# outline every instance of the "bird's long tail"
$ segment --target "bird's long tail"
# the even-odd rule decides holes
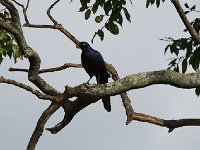
[[[108,97],[106,97],[102,98],[102,101],[105,109],[109,112],[111,111],[111,103],[109,95]],[[104,75],[106,74],[102,75],[101,75],[99,79],[99,81],[97,78],[97,83],[104,84],[104,83],[108,83],[108,80],[109,74]]]
[[[111,106],[110,97],[105,97],[101,99],[103,100],[102,101],[105,109],[109,112],[111,111]]]

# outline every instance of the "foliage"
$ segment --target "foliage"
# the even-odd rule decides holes
[[[89,1],[91,0],[80,0],[81,5],[80,10],[80,12],[84,12],[85,14],[85,18],[86,20],[90,18],[91,14],[96,14],[100,7],[101,8],[103,9],[103,12],[97,15],[96,15],[95,20],[96,23],[100,23],[104,22],[104,23],[103,27],[96,32],[95,33],[93,37],[92,41],[93,43],[94,38],[98,35],[102,41],[104,38],[104,29],[106,29],[112,33],[114,35],[118,35],[119,33],[119,26],[122,26],[123,24],[123,18],[125,17],[127,21],[131,22],[131,17],[126,7],[127,3],[126,0],[97,0],[94,2]],[[132,0],[128,1],[132,4]]]
[[[10,60],[13,56],[15,63],[17,59],[17,58],[21,57],[21,56],[18,45],[17,46],[16,41],[14,37],[14,36],[2,29],[0,29],[0,65],[2,62],[4,57],[9,56]],[[10,22],[12,21],[9,13],[5,10],[1,11],[3,12],[0,12],[0,20],[2,20],[8,23],[12,23]]]
[[[175,54],[176,56],[176,58],[172,59],[169,64],[169,69],[173,68],[175,71],[179,72],[180,69],[178,68],[182,68],[182,73],[184,73],[187,71],[188,65],[191,65],[194,70],[197,71],[199,70],[200,56],[200,44],[191,37],[185,38],[174,39],[170,37],[166,38],[161,40],[169,41],[167,42],[171,43],[167,45],[165,49],[165,53],[169,50],[171,54]],[[200,30],[200,18],[196,18],[195,20],[191,22],[191,24],[198,34]],[[185,7],[188,9],[185,13],[187,14],[191,12],[194,12],[199,13],[199,11],[196,11],[196,7],[195,5],[191,7],[186,3],[185,2]],[[184,32],[188,31],[185,28]]]
[[[147,0],[146,3],[146,8],[148,8],[150,4],[151,5],[156,4],[157,8],[160,6],[161,1],[164,2],[166,1],[164,0]]]
[[[180,72],[181,69],[183,74],[184,73],[187,71],[189,65],[191,65],[194,70],[199,73],[200,55],[200,44],[191,37],[185,38],[174,39],[170,37],[166,38],[161,40],[169,41],[167,42],[171,43],[167,45],[165,49],[165,54],[168,50],[171,54],[175,54],[176,57],[172,59],[169,63],[169,65],[168,69],[172,69],[175,71]],[[200,18],[196,18],[195,20],[190,23],[197,33],[199,33],[200,29]],[[187,4],[189,3],[185,3],[184,5],[187,10],[185,12],[186,15],[192,12],[199,13],[200,13],[200,11],[197,11],[196,9],[196,5],[194,5],[191,7]],[[200,87],[197,87],[195,91],[196,95],[199,96],[200,94]],[[187,32],[187,28],[182,31]]]

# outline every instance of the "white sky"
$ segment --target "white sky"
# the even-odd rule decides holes
[[[104,109],[101,100],[78,113],[69,125],[56,135],[51,135],[49,132],[45,131],[37,146],[37,150],[53,150],[57,149],[61,150],[65,149],[110,150],[132,149],[143,150],[147,149],[164,150],[174,149],[179,150],[199,150],[199,143],[200,127],[185,127],[177,129],[169,134],[167,129],[146,123],[137,122],[133,122],[127,126],[125,124],[126,118],[124,108],[119,96],[111,97],[112,109],[111,113],[107,113]],[[114,36],[107,31],[103,43],[97,37],[92,47],[100,51],[106,61],[113,64],[116,68],[121,77],[140,72],[159,70],[167,68],[168,59],[172,57],[171,55],[164,56],[164,49],[167,43],[161,41],[158,39],[170,36],[177,37],[189,35],[183,33],[184,26],[170,1],[166,1],[158,10],[155,6],[145,9],[145,1],[133,1],[133,6],[128,6],[132,19],[132,24],[125,21],[123,28],[120,28],[120,35]],[[43,111],[47,108],[50,103],[39,100],[33,95],[28,92],[13,86],[1,84],[0,89],[1,98],[0,113],[0,149],[5,150],[21,150],[25,149],[35,127],[38,119]],[[165,85],[157,85],[128,92],[135,111],[167,119],[196,118],[200,118],[200,102],[199,98],[195,96],[194,90],[184,90]],[[59,31],[47,29],[36,29],[24,28],[24,33],[30,46],[38,52],[42,60],[41,68],[45,68],[63,65],[65,63],[80,63],[80,57],[81,51],[75,48],[74,44],[64,36]],[[86,41],[90,42],[94,33],[101,25],[95,24],[93,18],[85,22],[83,13],[78,13],[79,5],[79,1],[75,1],[69,5],[67,1],[63,1],[53,9],[53,14],[58,21],[80,40]],[[83,69],[67,69],[60,72],[45,74],[41,75],[44,79],[61,91],[63,91],[65,85],[73,86],[78,85],[88,80],[89,77]],[[46,10],[52,1],[44,0],[42,1],[36,0],[30,2],[29,18],[32,23],[41,24],[46,24],[51,23],[46,15]],[[29,64],[27,60],[21,61],[20,59],[15,65],[9,58],[5,59],[0,67],[0,75],[34,86],[28,82],[26,73],[7,71],[9,67],[27,68]],[[51,127],[61,121],[64,114],[61,108],[48,122],[46,127]],[[192,0],[190,4],[198,4],[199,0]],[[182,6],[187,0],[182,0],[181,2]],[[195,15],[190,15],[191,19]],[[96,82],[93,78],[92,82]]]

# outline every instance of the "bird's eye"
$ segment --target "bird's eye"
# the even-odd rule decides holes
[[[83,43],[83,46],[87,45],[85,44],[87,43]]]

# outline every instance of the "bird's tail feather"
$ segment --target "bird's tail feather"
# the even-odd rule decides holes
[[[101,99],[103,100],[102,101],[105,109],[109,112],[111,111],[111,106],[110,97],[105,97]]]

